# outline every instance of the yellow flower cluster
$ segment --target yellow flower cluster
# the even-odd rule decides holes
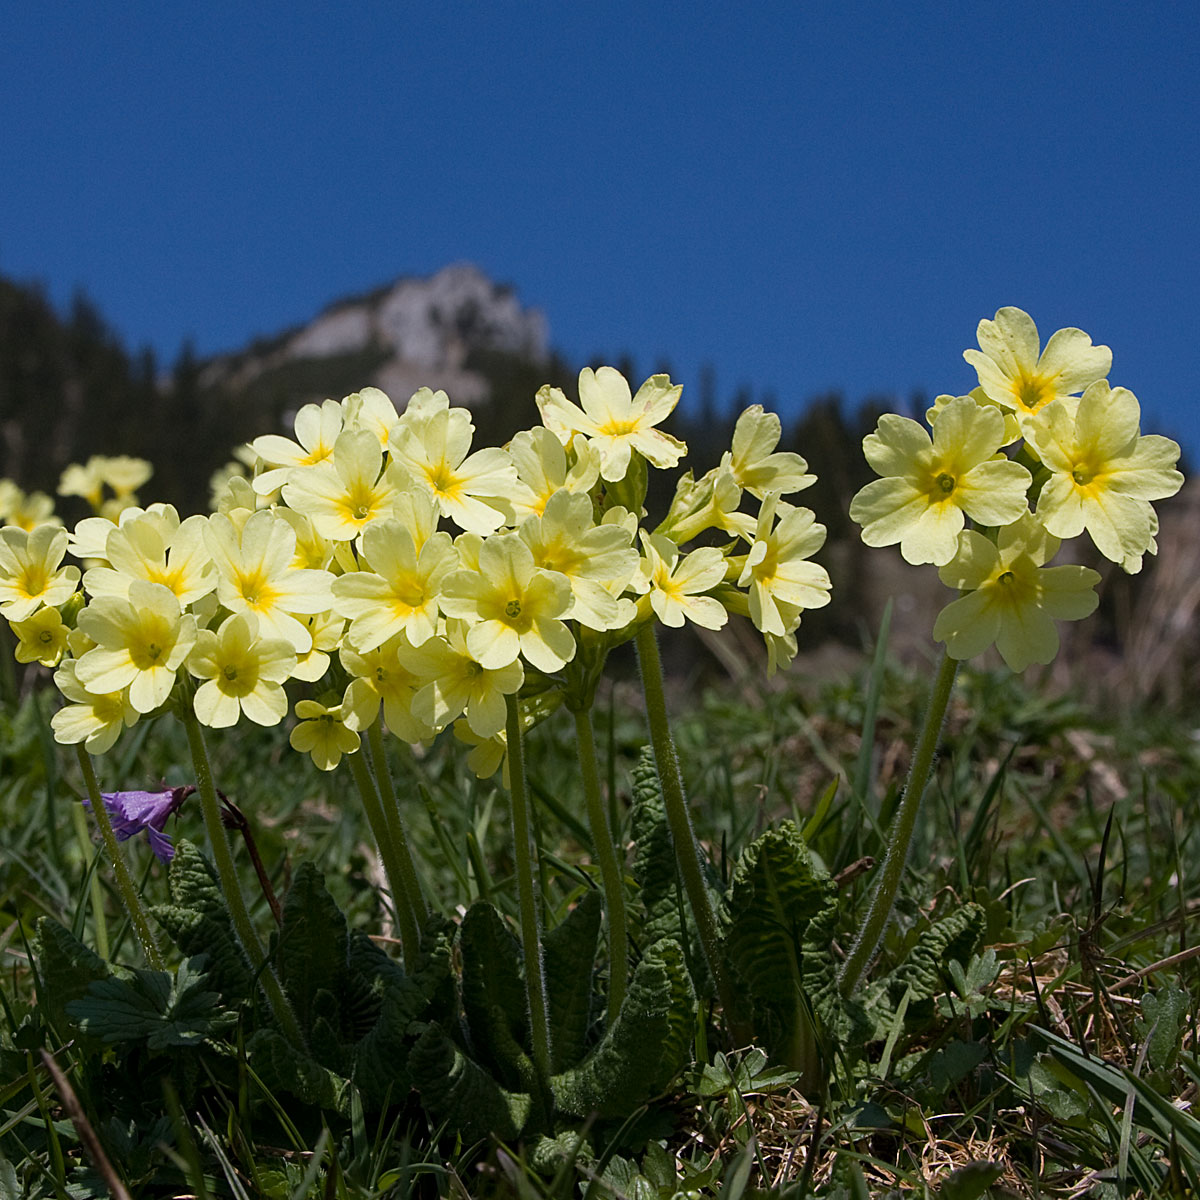
[[[252,477],[228,477],[212,514],[182,518],[170,505],[126,506],[81,520],[72,533],[52,525],[0,529],[0,611],[19,634],[18,658],[52,665],[66,702],[52,720],[56,737],[102,753],[128,725],[164,706],[188,676],[182,698],[206,726],[275,725],[289,713],[288,680],[317,686],[295,704],[292,744],[326,770],[359,747],[360,734],[381,718],[393,735],[415,744],[450,726],[473,746],[476,768],[490,775],[502,762],[507,697],[525,689],[530,714],[593,684],[607,653],[649,620],[719,628],[731,611],[750,616],[767,641],[770,668],[792,660],[801,613],[829,602],[829,575],[809,560],[826,536],[811,512],[782,499],[814,482],[798,454],[778,452],[780,420],[756,406],[741,414],[729,453],[700,481],[684,474],[665,521],[643,528],[647,467],[674,468],[687,447],[658,428],[675,407],[682,389],[656,374],[634,394],[618,371],[605,367],[579,375],[579,406],[549,386],[536,396],[544,424],[517,434],[506,447],[474,449],[472,416],[441,392],[418,390],[402,412],[377,388],[300,409],[292,438],[269,434],[251,442]],[[63,480],[100,509],[97,460]],[[746,494],[758,501],[758,513],[739,511]],[[87,569],[61,565],[69,552]],[[707,533],[710,544],[684,548]]]
[[[1177,493],[1184,477],[1174,468],[1181,449],[1167,437],[1140,434],[1140,406],[1132,392],[1107,384],[1112,353],[1077,328],[1058,330],[1041,351],[1037,329],[1026,312],[1008,306],[978,325],[979,349],[963,352],[978,373],[979,387],[965,397],[940,396],[926,416],[933,433],[914,420],[887,413],[864,442],[864,455],[881,478],[861,489],[849,509],[868,546],[898,545],[907,562],[937,564],[942,582],[964,593],[940,613],[933,631],[954,659],[972,658],[994,644],[1013,671],[1052,660],[1060,645],[1054,620],[1083,618],[1096,609],[1098,573],[1078,565],[1047,566],[1065,539],[1087,532],[1101,554],[1131,573],[1140,570],[1144,553],[1156,553],[1157,517],[1151,503]]]

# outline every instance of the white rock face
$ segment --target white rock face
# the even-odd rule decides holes
[[[456,404],[477,404],[488,400],[488,386],[484,377],[463,367],[471,350],[497,350],[540,361],[548,356],[548,328],[542,312],[522,308],[512,291],[493,282],[471,263],[448,266],[429,278],[405,278],[366,296],[339,302],[285,339],[280,347],[267,354],[217,359],[207,365],[202,383],[244,386],[260,375],[290,361],[357,353],[376,347],[391,353],[372,379],[361,381],[383,388],[401,407],[419,385],[445,389]]]

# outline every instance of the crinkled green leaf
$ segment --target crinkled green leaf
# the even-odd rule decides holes
[[[462,964],[462,1002],[470,1034],[472,1052],[477,1061],[492,1072],[504,1086],[516,1090],[527,1087],[530,1067],[528,1043],[528,1002],[520,971],[521,953],[519,944],[496,909],[489,903],[481,900],[472,905],[464,917],[459,936]]]
[[[389,959],[377,977],[382,980],[379,1010],[374,1024],[355,1046],[353,1077],[368,1107],[375,1110],[389,1100],[400,1101],[412,1086],[408,1055],[430,1016],[456,1013],[453,1003],[454,981],[451,966],[451,926],[440,922],[430,924],[423,940],[423,951],[412,974],[407,974]],[[374,959],[371,951],[362,946],[355,950],[352,942],[351,958],[368,964]]]
[[[679,947],[671,942],[659,942],[635,968],[621,1011],[598,1045],[579,1066],[554,1076],[550,1084],[559,1109],[583,1117],[595,1112],[602,1117],[624,1117],[634,1107],[664,1090],[686,1059],[694,1021],[694,997]]]
[[[943,986],[943,973],[948,961],[968,962],[981,936],[986,916],[982,906],[969,901],[922,931],[913,946],[886,979],[887,990],[896,1002],[910,988],[914,1000],[930,1000]]]
[[[247,1043],[247,1051],[251,1065],[266,1087],[273,1092],[285,1092],[307,1104],[327,1110],[349,1113],[349,1082],[319,1063],[307,1053],[293,1046],[276,1030],[264,1029],[254,1033]]]
[[[1143,1016],[1133,1022],[1138,1036],[1148,1041],[1147,1056],[1151,1066],[1157,1070],[1167,1070],[1173,1066],[1180,1050],[1183,1031],[1188,1012],[1188,994],[1179,988],[1165,987],[1155,992],[1143,994],[1140,1004]]]
[[[553,1071],[560,1071],[576,1064],[584,1054],[593,1011],[593,974],[600,929],[602,906],[600,893],[593,890],[584,894],[562,922],[543,938],[544,966],[547,986],[553,1055]]]
[[[75,938],[65,927],[49,918],[44,917],[38,922],[36,955],[42,986],[39,1002],[50,1022],[65,1036],[74,1029],[74,1019],[67,1013],[68,1005],[83,998],[92,984],[114,977],[127,978],[129,973],[123,969],[118,971]]]
[[[427,1025],[408,1057],[413,1082],[420,1092],[422,1103],[435,1122],[442,1122],[468,1142],[493,1136],[503,1140],[512,1140],[519,1136],[528,1121],[532,1106],[529,1094],[508,1092],[480,1065],[467,1057],[438,1025]]]
[[[790,820],[762,835],[743,852],[734,871],[724,910],[725,955],[753,1014],[757,1034],[775,1055],[793,1066],[808,1063],[812,1056],[812,1001],[805,994],[805,949],[809,923],[836,910],[836,885],[815,864],[798,828]],[[809,950],[817,952],[823,969],[828,965],[828,943],[816,948],[809,942]]]
[[[684,895],[652,750],[645,746],[633,771],[633,801],[631,809],[631,827],[635,848],[632,871],[639,888],[637,905],[630,913],[635,938],[644,953],[660,942],[669,941],[683,947],[695,992],[708,998],[715,993],[715,985],[700,943],[691,909]],[[721,903],[721,881],[715,869],[704,858],[705,881],[715,910]]]
[[[220,996],[209,988],[201,959],[190,959],[181,965],[175,977],[165,971],[135,970],[129,979],[108,978],[92,982],[84,996],[67,1003],[67,1012],[86,1033],[109,1043],[144,1040],[151,1050],[192,1046],[227,1028],[236,1021],[236,1014],[219,1009]]]
[[[215,869],[193,843],[185,839],[179,842],[167,877],[172,903],[153,906],[151,910],[153,916],[167,931],[185,956],[205,954],[209,982],[228,1002],[248,998],[253,984],[253,974],[234,930]]]
[[[318,992],[326,993],[324,1018],[336,1030],[339,1025],[337,1006],[347,976],[349,940],[345,918],[325,887],[321,872],[309,862],[303,862],[297,869],[285,900],[279,939],[278,962],[284,985],[302,1027],[309,1031],[315,1018],[314,1003]]]

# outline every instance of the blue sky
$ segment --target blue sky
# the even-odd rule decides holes
[[[1200,11],[1193,3],[620,5],[369,3],[9,5],[0,21],[0,272],[43,284],[60,303],[83,287],[132,349],[148,342],[169,362],[186,336],[207,354],[308,319],[335,297],[470,259],[546,313],[554,344],[573,360],[630,353],[646,374],[665,360],[693,397],[701,363],[713,364],[722,396],[743,385],[774,392],[785,411],[830,388],[857,402],[869,394],[962,393],[975,379],[961,358],[979,319],[1010,303],[1028,309],[1044,335],[1073,324],[1114,348],[1113,384],[1130,387],[1143,402],[1144,424],[1200,450],[1197,368]]]

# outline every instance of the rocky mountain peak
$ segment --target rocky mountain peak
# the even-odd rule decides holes
[[[369,378],[361,378],[360,385],[374,384],[400,402],[422,385],[445,389],[456,404],[476,404],[489,399],[488,379],[468,366],[469,355],[477,351],[498,351],[537,363],[548,358],[548,327],[542,312],[522,307],[512,289],[494,282],[472,263],[450,265],[426,278],[406,277],[368,293],[335,302],[307,324],[238,354],[218,357],[205,364],[201,380],[203,387],[245,388],[268,373],[298,362],[360,355],[373,359]]]

